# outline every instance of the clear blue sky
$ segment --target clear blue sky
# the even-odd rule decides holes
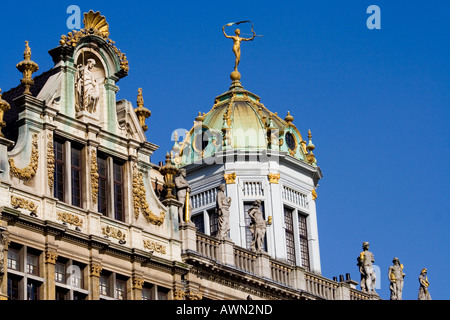
[[[243,86],[259,96],[266,107],[284,117],[289,109],[304,137],[311,128],[316,149],[315,153],[324,176],[319,183],[317,204],[322,268],[323,275],[330,278],[347,273],[359,281],[356,259],[363,241],[369,241],[381,274],[381,287],[378,291],[383,299],[389,299],[387,271],[395,256],[405,265],[404,299],[417,299],[419,274],[422,267],[427,267],[432,299],[450,299],[450,269],[449,162],[450,42],[450,1],[353,1],[156,1],[140,2],[130,1],[101,1],[52,2],[23,1],[2,3],[0,59],[0,86],[4,91],[18,84],[21,75],[14,66],[22,59],[24,40],[30,40],[32,59],[40,65],[39,73],[54,66],[47,51],[57,46],[61,35],[66,34],[67,6],[77,4],[83,13],[92,9],[105,15],[110,26],[110,37],[127,56],[130,63],[130,75],[120,81],[118,98],[136,102],[137,88],[142,87],[146,106],[153,112],[148,121],[147,139],[161,147],[151,159],[157,164],[172,146],[171,133],[178,128],[190,129],[198,111],[207,112],[212,106],[215,97],[228,89],[234,61],[230,40],[223,38],[221,27],[228,22],[250,20],[254,22],[256,32],[264,36],[242,46],[241,73]],[[368,30],[366,8],[373,3],[381,8],[381,30]],[[249,32],[249,25],[241,25],[242,32]]]

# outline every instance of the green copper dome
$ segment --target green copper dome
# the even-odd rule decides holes
[[[174,161],[180,167],[213,156],[217,151],[232,150],[277,150],[286,152],[291,156],[314,165],[316,161],[308,161],[309,157],[305,142],[300,133],[292,122],[293,118],[289,113],[285,119],[280,118],[277,114],[270,111],[260,102],[260,97],[246,90],[241,86],[239,81],[233,81],[230,90],[216,97],[212,109],[207,113],[199,114],[195,119],[194,125],[180,145],[176,142],[173,150],[175,154]]]

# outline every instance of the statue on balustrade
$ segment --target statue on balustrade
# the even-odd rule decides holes
[[[231,198],[225,195],[225,184],[221,184],[219,188],[216,198],[216,213],[217,211],[219,225],[218,236],[219,239],[229,238],[230,224],[230,214],[229,210],[231,203]]]
[[[421,270],[421,272],[419,278],[420,288],[419,286],[418,300],[432,300],[428,289],[429,285],[429,282],[427,276],[427,269],[425,268]]]
[[[181,202],[182,204],[178,211],[179,217],[179,222],[181,223],[185,221],[186,214],[186,209],[187,209],[190,214],[192,208],[191,207],[190,202],[185,200],[189,200],[189,195],[191,190],[188,182],[186,179],[186,170],[184,169],[180,169],[178,174],[175,176],[174,181],[176,189],[177,199],[177,200]],[[186,208],[186,203],[187,201],[188,203],[188,208]]]
[[[373,267],[374,257],[373,253],[369,251],[369,242],[364,242],[362,246],[363,250],[360,254],[357,259],[358,263],[357,262],[361,276],[361,291],[376,294],[375,290],[376,280],[376,275]]]
[[[404,266],[400,262],[399,260],[396,256],[393,260],[393,266],[390,266],[389,269],[388,273],[390,282],[390,286],[389,286],[391,294],[390,296],[390,300],[402,300],[402,293],[404,282],[405,273],[403,271]]]
[[[250,228],[253,237],[251,245],[251,250],[257,252],[262,251],[263,249],[264,239],[266,231],[266,227],[271,224],[271,221],[265,221],[263,213],[260,208],[261,204],[261,200],[256,200],[253,205],[252,209],[249,209],[248,213],[251,219]]]

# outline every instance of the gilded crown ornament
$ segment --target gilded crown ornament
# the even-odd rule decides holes
[[[314,144],[312,142],[312,135],[310,130],[308,130],[308,137],[309,141],[307,146],[306,147],[307,152],[308,150],[308,154],[306,155],[308,163],[312,164],[316,164],[317,160],[315,158],[315,154],[314,156],[313,151],[315,148]]]
[[[151,111],[144,107],[144,101],[142,93],[142,88],[139,88],[138,91],[137,101],[137,105],[138,107],[134,110],[140,122],[140,124],[144,131],[148,131],[148,127],[145,123],[145,120],[149,117],[151,116]]]
[[[37,71],[39,70],[39,68],[38,64],[31,60],[31,50],[29,46],[29,42],[25,41],[24,60],[20,62],[16,65],[16,67],[23,75],[23,77],[20,82],[24,85],[25,89],[23,93],[26,94],[31,95],[30,88],[34,83],[34,81],[32,78],[32,74]]]
[[[6,101],[2,99],[1,88],[0,91],[0,137],[4,137],[4,135],[1,131],[6,125],[5,121],[3,120],[5,112],[9,110],[10,108],[10,104]]]

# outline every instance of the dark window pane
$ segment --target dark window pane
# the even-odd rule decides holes
[[[204,233],[205,231],[204,225],[204,221],[203,212],[192,217],[191,220],[196,226],[199,232]]]
[[[73,148],[71,148],[71,169],[72,178],[71,176],[72,182],[72,205],[76,206],[81,207],[81,150]]]
[[[28,280],[27,287],[27,300],[39,300],[39,291],[40,283],[34,281]]]
[[[210,235],[213,236],[217,236],[219,226],[218,225],[218,215],[215,209],[211,209],[207,211],[209,215],[210,229]]]
[[[308,240],[307,231],[307,218],[305,215],[299,214],[299,223],[300,245],[302,265],[306,270],[309,270],[310,266],[309,257]]]
[[[294,150],[296,146],[296,144],[295,137],[289,132],[288,131],[285,135],[286,144],[290,150]]]
[[[287,260],[289,264],[295,265],[296,263],[295,250],[295,245],[293,229],[293,223],[292,210],[285,208],[284,211],[285,230],[286,240]]]
[[[54,141],[55,164],[54,177],[54,197],[61,201],[64,201],[64,154],[63,143],[58,141]]]
[[[9,300],[18,300],[19,298],[19,286],[20,278],[13,275],[8,274],[7,294]]]
[[[98,170],[99,178],[98,182],[99,186],[98,193],[98,212],[104,214],[102,215],[107,215],[108,192],[107,189],[108,182],[107,173],[107,163],[106,159],[100,158],[101,157],[97,158],[98,166]]]
[[[113,164],[114,188],[114,215],[116,220],[124,221],[124,204],[123,202],[124,198],[123,181],[123,166],[119,164],[115,163]]]

